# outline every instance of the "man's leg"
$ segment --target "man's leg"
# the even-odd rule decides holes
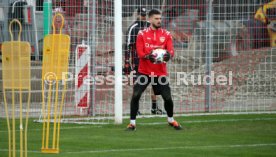
[[[157,85],[154,87],[157,88],[159,90],[162,97],[165,103],[164,104],[165,109],[167,113],[168,119],[168,121],[169,125],[173,126],[176,130],[178,130],[182,129],[181,125],[174,120],[173,115],[173,108],[174,106],[171,95],[171,90],[169,84],[169,83],[166,77],[160,77],[158,81],[157,80]]]
[[[130,113],[130,124],[129,124],[127,129],[130,130],[135,130],[136,122],[136,117],[139,107],[139,101],[142,94],[145,90],[150,82],[148,76],[144,75],[139,75],[134,85],[133,89],[133,93],[130,105],[131,108]]]
[[[168,117],[173,117],[173,108],[174,106],[171,95],[171,90],[169,86],[170,85],[160,85],[162,86],[161,95],[164,101],[164,107],[167,113]]]
[[[164,112],[158,107],[157,100],[157,95],[155,95],[155,93],[152,87],[151,98],[152,103],[151,112],[153,114],[158,114],[161,115],[166,113]]]
[[[153,89],[152,88],[151,97],[152,105],[152,109],[157,109],[157,97],[154,93]]]
[[[139,58],[137,62],[136,58],[133,58],[134,60],[133,70],[134,69],[136,75],[140,75],[138,73],[138,68],[139,64],[138,66],[139,62]],[[141,115],[141,112],[139,110],[138,108],[137,115]],[[135,82],[138,76],[137,76],[133,78],[133,82]],[[133,93],[134,91],[134,86],[133,88]],[[134,55],[134,54],[133,53],[133,55]]]

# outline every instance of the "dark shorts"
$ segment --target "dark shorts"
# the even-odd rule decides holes
[[[155,95],[160,95],[162,90],[169,88],[170,88],[169,86],[169,82],[167,77],[165,76],[151,77],[147,75],[141,74],[140,75],[138,72],[137,77],[135,80],[135,84],[137,84],[137,83],[141,85],[142,86],[146,86],[150,84],[151,84]]]

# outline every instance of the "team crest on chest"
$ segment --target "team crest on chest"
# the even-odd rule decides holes
[[[161,37],[159,38],[160,42],[164,43],[163,42],[165,41],[165,37]]]

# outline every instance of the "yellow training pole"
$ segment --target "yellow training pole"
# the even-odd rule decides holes
[[[49,141],[50,123],[51,107],[51,100],[52,94],[51,96],[52,92],[52,83],[51,85],[50,83],[48,92],[47,107],[48,107],[47,112],[48,110],[47,115],[47,121],[46,136],[46,149],[48,149]]]
[[[56,81],[56,82],[55,86],[56,84],[55,96],[54,111],[54,124],[53,135],[53,139],[52,144],[53,148],[56,148],[56,123],[57,115],[58,101],[58,94],[59,96],[58,91],[59,93],[58,85],[58,81]]]
[[[42,153],[59,153],[60,123],[62,111],[62,108],[64,101],[66,87],[66,83],[64,86],[63,84],[62,97],[60,101],[59,94],[59,85],[62,80],[62,72],[68,72],[68,64],[70,44],[70,38],[68,35],[62,34],[62,30],[64,23],[64,19],[62,14],[57,13],[53,18],[53,23],[52,21],[53,29],[53,34],[46,35],[44,39],[43,52],[42,79],[42,88],[47,91],[47,97],[45,100],[44,91],[42,96],[43,100],[43,124],[42,143],[42,147],[41,149]],[[56,34],[55,21],[59,15],[61,19],[61,27],[58,34]],[[50,131],[51,126],[50,123],[53,122],[53,132]],[[45,88],[47,82],[48,86],[48,89]],[[47,107],[44,106],[47,105]]]
[[[60,124],[62,112],[64,101],[65,93],[67,88],[66,87],[66,81],[64,81],[64,90],[62,92],[61,106],[60,107],[59,116],[58,121],[59,119],[58,127],[57,142],[57,148],[59,148],[59,143],[60,129]]]
[[[14,97],[14,89],[12,89],[12,144],[13,152],[12,150],[13,154],[13,157],[17,156],[16,155],[16,143],[15,128],[15,104],[14,100],[15,102]]]
[[[7,104],[6,95],[5,88],[3,91],[4,102],[6,115],[7,122],[8,132],[8,146],[9,150],[8,148],[9,152],[9,157],[11,157],[11,135],[10,124],[9,119],[8,108]]]
[[[44,121],[46,117],[45,110],[45,106],[44,99],[45,101],[44,92],[44,81],[42,81],[42,107],[43,121],[43,126],[42,131],[43,129],[42,136],[42,148],[46,147],[44,146],[45,138],[45,121]]]
[[[58,108],[59,94],[59,82],[60,81],[56,80],[55,100],[54,108],[55,106],[54,113],[54,122],[53,139],[53,144],[52,142],[53,147],[58,149],[59,150],[58,144],[59,140],[59,135],[57,139],[57,130],[58,132],[60,131],[56,129],[57,117],[58,114],[58,125],[59,126],[60,126],[60,119],[62,112],[58,112]],[[62,73],[62,72],[59,67],[61,67],[60,60],[62,59],[58,59],[57,64],[57,73]],[[62,29],[60,29],[60,32],[58,36],[58,43],[61,43],[61,39]],[[60,108],[62,108],[63,102],[63,97],[60,104]],[[56,49],[60,50],[60,44],[57,44],[58,48]],[[53,30],[55,33],[55,27],[53,24]],[[59,52],[59,56],[57,57],[62,58],[62,55],[61,57]],[[62,23],[61,28],[63,27],[63,21]],[[64,21],[62,16],[62,22],[63,20]],[[59,127],[58,127],[58,129],[60,129]],[[62,92],[64,91],[63,89]],[[54,19],[55,21],[55,18]]]
[[[4,42],[2,46],[2,58],[3,58],[2,62],[3,88],[3,92],[5,108],[6,115],[7,119],[9,150],[9,157],[16,157],[17,152],[16,151],[16,121],[17,117],[16,112],[16,104],[20,105],[19,106],[19,147],[19,153],[20,157],[27,157],[27,134],[28,116],[30,101],[30,56],[31,50],[29,42],[20,42],[21,37],[22,27],[20,21],[14,18],[9,25],[9,30],[11,38],[11,42]],[[27,104],[25,129],[24,131],[23,118],[23,90],[28,90],[28,99]],[[18,41],[14,41],[11,25],[16,22],[19,26]],[[11,111],[9,109],[7,98],[7,91],[11,92]],[[19,103],[15,103],[16,94],[19,95]],[[10,124],[10,118],[9,113],[11,113],[12,124]],[[25,130],[25,135],[23,134]]]
[[[24,136],[25,140],[25,157],[27,157],[27,136],[28,124],[28,120],[29,112],[27,112],[26,115],[25,131],[25,138]],[[29,86],[28,94],[27,107],[27,111],[29,111],[30,107],[30,100],[31,96],[30,98],[31,94],[31,87]]]
[[[14,90],[14,88],[12,88],[12,139],[13,153],[13,157],[17,156],[16,155],[16,144],[15,127],[15,104],[14,100],[15,98],[14,93],[15,95]],[[11,61],[12,63],[11,69],[12,67],[11,72],[12,82],[12,86],[14,86],[14,60],[12,59]],[[13,41],[13,35],[11,29],[11,25],[12,21],[10,24],[9,30],[11,37],[11,41]],[[18,39],[20,39],[20,36],[22,28],[20,25],[20,31]],[[12,42],[11,50],[12,48],[12,52],[14,52],[14,46]],[[14,58],[14,53],[11,53],[11,58]]]
[[[19,102],[20,112],[19,110],[20,114],[20,127],[19,125],[20,133],[20,157],[23,157],[23,141],[24,143],[23,138],[23,118],[22,111],[23,113],[22,102],[22,83],[23,82],[19,81]],[[19,73],[19,80],[22,80],[21,75],[22,75],[21,70],[20,68]],[[19,59],[19,65],[23,64],[21,63],[21,59]],[[20,46],[19,48],[19,52],[21,52]],[[18,67],[21,68],[23,67]],[[19,37],[18,39],[20,39]]]

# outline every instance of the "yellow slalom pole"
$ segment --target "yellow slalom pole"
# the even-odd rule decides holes
[[[12,89],[12,139],[13,157],[17,156],[16,155],[16,141],[15,126],[15,105],[14,98],[15,100],[14,93],[14,89]]]
[[[55,106],[54,111],[54,125],[53,134],[53,138],[52,145],[53,149],[56,149],[56,127],[57,115],[58,101],[58,94],[59,96],[58,90],[59,92],[58,87],[58,80],[56,80],[56,85],[55,83],[56,87],[55,96],[55,101],[54,108]]]
[[[20,157],[27,157],[27,135],[28,115],[30,100],[30,52],[31,54],[30,44],[27,42],[21,42],[21,37],[22,27],[20,21],[14,18],[9,25],[9,31],[11,38],[11,42],[4,42],[2,46],[2,58],[3,58],[2,62],[3,92],[5,109],[7,120],[9,148],[9,157],[16,157],[16,149],[17,145],[16,134],[16,109],[16,105],[19,105],[19,124],[20,122],[19,129],[19,153]],[[23,112],[23,90],[25,90],[28,89],[29,91],[26,120],[25,135],[24,137]],[[12,31],[12,27],[11,27],[13,23],[17,23],[19,27],[18,40],[14,42],[14,39]],[[10,112],[7,100],[6,95],[7,90],[11,92],[11,110]],[[19,102],[20,103],[16,104],[16,97],[19,93]],[[11,113],[11,119],[8,114]],[[10,119],[13,121],[10,124]]]
[[[64,103],[64,99],[66,90],[67,89],[66,86],[66,81],[64,81],[64,90],[62,92],[62,97],[61,101],[59,114],[58,123],[58,127],[57,142],[57,147],[59,150],[59,144],[60,130],[60,126],[62,111]]]
[[[45,123],[46,116],[45,107],[45,100],[44,93],[45,95],[44,90],[44,80],[42,80],[42,107],[43,121],[42,136],[42,148],[40,149],[45,149],[45,144],[44,146],[45,140],[45,129],[46,123],[45,125],[46,121]]]
[[[23,109],[22,108],[22,92],[20,88],[19,94],[20,100],[19,99],[20,103],[19,102],[20,106],[20,157],[23,157],[23,122],[22,117],[23,119],[22,113]]]
[[[62,110],[62,106],[64,102],[65,93],[66,87],[63,91],[61,101],[60,98],[60,94],[59,90],[60,86],[60,81],[62,81],[62,72],[68,72],[68,63],[70,44],[70,38],[68,35],[62,34],[62,30],[64,23],[64,18],[62,14],[58,13],[53,18],[52,26],[53,28],[53,34],[50,34],[44,37],[43,54],[42,77],[43,77],[42,81],[49,81],[45,76],[49,74],[55,75],[55,78],[51,78],[50,77],[51,81],[55,81],[55,88],[52,83],[49,85],[48,94],[48,99],[47,101],[48,109],[47,117],[44,118],[44,122],[47,122],[47,126],[42,127],[46,129],[45,133],[43,130],[42,145],[42,153],[59,153],[59,145],[60,129],[60,125]],[[61,26],[58,35],[55,26],[55,20],[59,15],[61,19]],[[53,134],[49,133],[50,126],[49,124],[52,119],[53,121]],[[53,104],[53,112],[52,118],[49,112],[49,107]],[[46,105],[46,102],[42,104]],[[50,140],[52,140],[50,146]],[[42,100],[44,101],[44,96]],[[49,99],[50,97],[53,99]],[[49,138],[52,137],[52,139]]]
[[[48,81],[49,89],[47,90],[48,94],[47,105],[47,121],[45,118],[44,121],[46,120],[47,122],[46,130],[46,134],[45,141],[46,139],[45,146],[45,150],[49,150],[49,145],[50,129],[51,113],[51,108],[52,102],[51,97],[52,99],[52,86],[54,82],[54,78],[47,78],[45,79],[50,79],[50,80],[46,80],[46,82]],[[51,50],[55,49],[54,48],[54,43],[56,42],[52,41],[51,42]],[[53,62],[54,57],[53,56],[53,52],[51,55],[51,64],[55,64]],[[51,148],[50,151],[51,153]]]
[[[6,116],[7,121],[8,133],[8,145],[9,153],[9,157],[11,157],[11,133],[10,124],[8,111],[8,107],[6,97],[6,93],[5,86],[3,92],[4,101]],[[4,87],[4,84],[3,85]]]
[[[58,134],[59,134],[60,124],[60,118],[62,113],[60,112],[58,112],[58,105],[60,105],[60,109],[63,104],[63,100],[61,100],[60,104],[58,104],[59,100],[59,81],[57,77],[56,84],[56,95],[55,100],[54,123],[53,141],[53,148],[57,148],[55,149],[59,150],[59,143],[58,145],[59,140],[59,136],[55,135]],[[58,14],[54,17],[54,21],[56,17],[59,16],[62,18],[62,22],[59,33],[58,38],[58,43],[61,43],[62,28],[64,24],[64,20],[63,16],[60,15],[62,14]],[[60,59],[58,59],[57,66],[57,73],[59,74],[63,72],[60,70],[62,66],[60,63],[62,56],[59,52],[58,54]],[[58,130],[56,129],[56,125],[58,119]],[[55,28],[54,23],[53,21],[53,25],[54,31],[56,31]],[[56,45],[59,47],[56,49],[60,50],[60,45]],[[58,118],[57,116],[58,113]]]
[[[12,135],[13,151],[13,157],[17,156],[16,155],[16,141],[15,126],[15,97],[14,88],[13,88],[12,89]],[[11,72],[12,80],[11,78],[12,84],[13,87],[14,87],[14,66],[13,59],[11,60],[12,64],[11,68],[12,68]],[[11,41],[13,41],[13,37],[11,29],[11,23],[9,29],[11,37]],[[15,51],[13,49],[14,47],[12,42],[12,48],[11,46],[12,52]],[[11,53],[11,58],[14,58],[13,54],[15,53]],[[18,39],[20,39],[20,34],[22,33],[19,33],[19,35]],[[10,22],[13,23],[13,21]]]
[[[31,90],[30,92],[31,87],[29,87],[28,93],[27,108],[26,118],[25,129],[25,157],[27,157],[27,136],[28,124],[28,120],[29,112],[28,112],[30,108],[30,100],[31,96],[30,98],[31,94]]]
[[[50,148],[49,147],[49,140],[50,124],[51,109],[51,105],[52,89],[52,83],[50,83],[49,86],[48,94],[47,107],[48,107],[47,112],[48,110],[47,115],[47,120],[46,135],[46,141],[45,146],[46,144],[46,149]]]
[[[21,80],[22,80],[21,74],[22,76],[21,69],[21,68],[25,68],[23,67],[18,67],[19,69],[19,81],[18,79],[19,83],[19,104],[20,112],[19,110],[20,114],[20,125],[19,123],[20,127],[19,125],[20,133],[20,157],[23,157],[23,146],[24,148],[23,144],[24,140],[23,142],[23,118],[22,111],[23,113],[22,102],[22,84]],[[19,59],[19,65],[23,64],[21,63],[21,59]],[[21,48],[19,45],[19,52],[21,52]],[[20,42],[20,38],[18,38],[19,40]]]

